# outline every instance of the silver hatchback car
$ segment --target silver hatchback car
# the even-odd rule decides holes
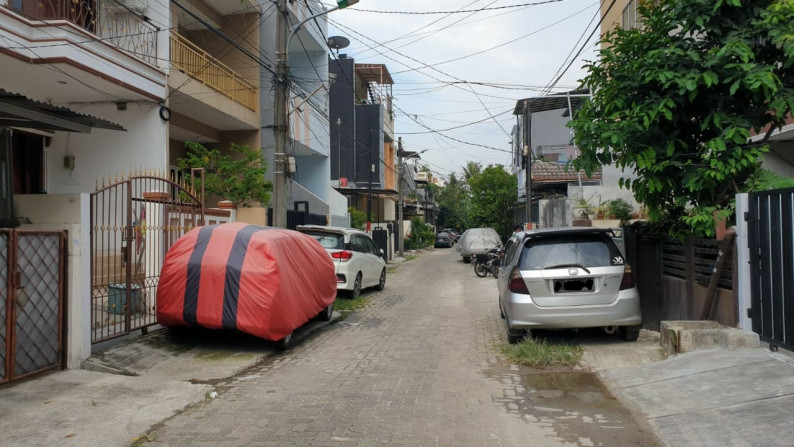
[[[515,234],[505,245],[505,255],[498,278],[500,312],[506,323],[509,343],[516,343],[525,336],[526,330],[603,327],[608,333],[618,332],[623,339],[634,342],[638,337],[642,321],[639,296],[635,283],[635,277],[613,239],[611,230],[585,227],[532,230]]]

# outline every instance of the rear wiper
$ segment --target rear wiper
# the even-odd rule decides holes
[[[564,268],[569,267],[576,267],[580,268],[585,271],[589,274],[591,273],[589,269],[582,265],[573,263],[574,264],[562,264],[550,266],[545,266],[544,269]]]

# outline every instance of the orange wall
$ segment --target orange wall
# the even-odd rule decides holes
[[[397,190],[395,159],[395,149],[392,143],[385,143],[384,148],[384,188]]]

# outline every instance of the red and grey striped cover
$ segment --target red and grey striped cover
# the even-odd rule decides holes
[[[334,301],[336,296],[336,280],[333,263],[325,250],[312,237],[295,231],[240,223],[228,223],[212,226],[197,227],[180,238],[169,250],[164,261],[157,292],[157,320],[164,326],[194,325],[214,329],[234,329],[269,340],[279,340],[309,320]]]

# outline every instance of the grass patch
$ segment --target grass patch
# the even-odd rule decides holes
[[[343,298],[339,298],[335,301],[334,308],[336,310],[354,310],[366,308],[368,305],[368,298],[361,296],[355,299]]]
[[[511,362],[537,368],[542,368],[552,366],[574,366],[578,364],[583,354],[583,349],[579,346],[562,343],[558,344],[553,344],[549,343],[545,340],[536,340],[528,336],[519,343],[513,345],[505,344],[500,346],[501,350]]]

